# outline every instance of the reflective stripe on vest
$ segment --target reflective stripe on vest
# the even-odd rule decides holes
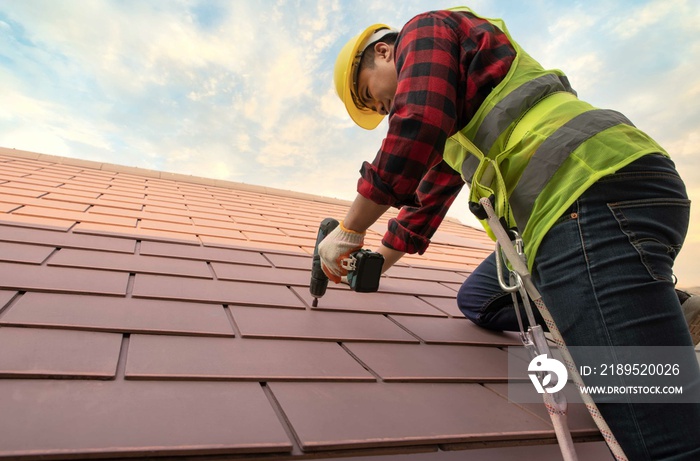
[[[522,175],[509,200],[516,223],[519,229],[525,229],[536,200],[539,195],[564,161],[584,142],[595,135],[609,128],[622,124],[634,126],[624,115],[612,110],[595,109],[578,115],[560,127],[540,145],[525,168]]]
[[[560,91],[571,91],[571,86],[565,86],[560,76],[554,74],[547,74],[524,83],[511,92],[492,108],[481,123],[474,138],[474,143],[484,154],[488,154],[491,148],[500,135],[514,122],[520,118],[525,112],[546,96],[552,93]]]
[[[487,155],[495,142],[502,134],[528,110],[548,95],[557,92],[565,91],[576,94],[569,84],[568,79],[552,73],[547,74],[522,84],[497,103],[488,113],[479,127],[475,136],[474,143],[481,152]],[[466,182],[470,184],[481,159],[471,155],[462,162],[461,173]]]

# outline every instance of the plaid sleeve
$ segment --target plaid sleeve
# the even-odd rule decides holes
[[[395,46],[395,56],[398,80],[397,89],[390,114],[388,132],[373,162],[363,164],[357,189],[358,193],[376,203],[404,208],[397,219],[391,222],[389,231],[384,241],[387,246],[400,250],[424,251],[437,226],[428,224],[442,221],[449,205],[441,207],[436,204],[450,194],[442,186],[456,187],[458,175],[452,171],[450,180],[443,179],[437,180],[431,176],[438,170],[445,176],[444,165],[433,171],[441,162],[446,139],[465,126],[491,91],[506,75],[516,53],[506,35],[487,21],[463,12],[437,11],[418,15],[407,23],[400,33]]]
[[[416,253],[423,254],[429,245],[431,238],[442,222],[447,212],[465,184],[460,175],[444,162],[440,162],[425,175],[419,186],[416,193],[420,206],[403,206],[397,217],[390,220],[382,244],[390,248],[411,254]]]
[[[449,133],[454,132],[456,113],[455,107],[458,70],[459,42],[452,28],[428,15],[425,20],[417,23],[415,19],[407,24],[401,32],[395,48],[398,77],[397,89],[389,119],[389,130],[374,161],[363,165],[362,174],[358,188],[360,194],[377,203],[395,206],[416,205],[415,192],[425,172],[441,160],[444,145]]]

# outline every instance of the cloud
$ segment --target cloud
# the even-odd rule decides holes
[[[613,32],[622,39],[629,39],[634,37],[641,32],[647,31],[654,26],[665,21],[672,15],[675,23],[675,18],[680,17],[679,13],[687,8],[688,4],[687,0],[665,0],[662,2],[651,2],[626,15],[622,20],[618,20],[613,28]]]
[[[557,40],[552,43],[552,47],[560,47],[561,43],[584,34],[588,30],[595,26],[597,21],[596,16],[585,12],[580,8],[576,8],[567,15],[561,17],[553,22],[548,28],[548,35],[552,37],[557,37]]]
[[[261,129],[267,131],[274,130],[279,121],[292,108],[299,105],[303,98],[309,95],[312,90],[312,80],[309,70],[304,64],[306,59],[304,46],[290,44],[282,50],[268,51],[277,55],[264,64],[265,69],[261,69],[260,75],[261,77],[249,83],[252,94],[252,98],[245,103],[246,115],[249,119],[259,124]],[[279,43],[284,43],[285,39],[281,37]]]
[[[30,97],[18,92],[12,88],[6,88],[0,95],[0,106],[11,110],[0,112],[0,121],[4,122],[4,128],[0,133],[0,145],[21,148],[41,152],[50,152],[56,155],[72,156],[74,150],[72,146],[79,145],[94,151],[104,151],[110,149],[106,137],[109,133],[109,127],[97,120],[91,120],[69,113],[65,113],[60,105]]]

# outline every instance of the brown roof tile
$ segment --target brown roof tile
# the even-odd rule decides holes
[[[568,409],[567,422],[571,431],[580,434],[596,434],[598,431],[592,418],[583,404],[577,390],[572,385],[568,385],[563,392],[567,396],[568,404]],[[514,393],[527,392],[532,398],[524,399],[523,397],[522,401],[536,402],[537,401],[534,389],[529,383],[487,383],[486,387],[496,392],[507,399],[510,385]],[[518,403],[519,406],[537,415],[546,420],[549,418],[546,408],[538,403]]]
[[[462,318],[463,316],[456,303],[454,297],[420,296],[420,299],[452,317]],[[444,283],[442,284],[452,289],[457,292],[462,283],[455,284]]]
[[[391,315],[391,318],[427,343],[448,344],[462,344],[512,346],[521,344],[518,334],[509,332],[500,333],[481,328],[467,320],[452,318],[422,318],[410,316]]]
[[[20,207],[16,207],[9,211],[7,215],[0,217],[0,226],[5,225],[25,225],[33,228],[69,231],[75,224],[75,222],[67,220],[21,215],[23,214],[8,214],[22,208]]]
[[[193,244],[197,245],[201,244],[201,240],[196,234],[188,234],[177,232],[139,228],[129,228],[105,224],[89,223],[84,223],[80,222],[68,228],[75,234],[83,234],[113,236],[120,236],[134,239],[145,240],[167,241]]]
[[[467,382],[489,382],[498,381],[502,382],[508,379],[507,352],[495,347],[484,347],[445,345],[346,343],[346,347],[360,360],[384,380],[388,382],[393,381]]]
[[[133,297],[177,300],[198,301],[222,304],[247,304],[252,305],[305,308],[303,304],[288,287],[281,285],[272,285],[261,283],[196,279],[156,275],[143,275],[139,274],[134,278]]]
[[[123,336],[117,334],[28,328],[0,328],[0,348],[3,352],[0,356],[0,377],[75,377],[107,379],[115,376]]]
[[[47,259],[49,255],[55,251],[55,248],[46,246],[40,246],[7,242],[0,242],[0,261],[11,262],[17,262],[31,264],[40,264]]]
[[[8,288],[29,291],[73,292],[82,293],[95,293],[113,295],[125,295],[129,273],[109,271],[97,271],[86,269],[42,266],[35,266],[20,264],[0,263],[0,274],[2,274],[2,288]]]
[[[484,232],[447,219],[424,255],[408,255],[382,278],[379,292],[359,294],[332,284],[316,309],[308,291],[310,262],[319,222],[327,216],[343,217],[349,202],[255,186],[58,157],[0,148],[0,459],[69,459],[166,456],[210,459],[217,456],[250,459],[346,459],[426,461],[464,459],[507,460],[529,455],[550,459],[558,456],[553,429],[542,405],[510,403],[506,346],[520,344],[516,334],[485,331],[465,319],[456,307],[455,296],[463,280],[492,249]],[[576,441],[601,439],[582,405],[573,403],[570,422]],[[600,460],[609,452],[599,444],[578,443],[580,460]],[[378,245],[392,210],[368,231],[367,245]],[[515,449],[503,445],[534,445]]]
[[[217,338],[197,337],[183,338],[165,336],[132,335],[130,339],[126,372],[126,378],[171,379],[221,379],[263,381],[324,381],[329,380],[352,381],[374,381],[374,377],[369,373],[340,346],[333,342],[276,340],[258,340],[234,338]]]
[[[319,303],[318,310],[330,310],[354,312],[372,312],[382,314],[401,314],[435,316],[445,316],[445,314],[422,300],[414,293],[408,294],[406,289],[399,292],[383,292],[387,281],[383,279],[379,282],[382,287],[382,293],[356,293],[346,288],[338,289],[331,287]],[[310,301],[311,297],[308,293],[308,287],[295,288],[295,292]]]
[[[525,411],[478,384],[378,383],[270,383],[269,387],[284,411],[300,440],[302,448],[309,451],[383,446],[460,443],[474,440],[489,441],[552,437],[552,428],[547,422]],[[489,414],[489,418],[475,416]]]
[[[84,457],[175,455],[195,455],[290,452],[292,446],[281,424],[270,405],[259,383],[237,382],[133,381],[120,379],[113,381],[45,380],[0,380],[0,403],[4,417],[0,419],[0,453],[5,457],[25,457],[32,456],[69,458]]]
[[[240,264],[270,267],[271,264],[265,256],[258,252],[246,251],[236,249],[216,248],[162,242],[150,241],[142,241],[139,253],[142,255],[161,256],[186,260],[190,259],[195,260],[215,262],[229,262],[234,261]],[[307,258],[303,258],[306,263],[308,263]]]
[[[235,322],[244,337],[255,338],[288,338],[335,341],[412,342],[418,343],[417,339],[389,319],[382,315],[342,313],[335,313],[318,310],[298,310],[259,308],[239,306],[230,307]]]
[[[137,332],[221,336],[233,336],[233,332],[223,307],[209,304],[180,302],[171,302],[156,300],[136,300],[135,298],[29,292],[20,296],[0,318],[0,325],[49,327],[127,333]]]
[[[205,261],[181,260],[174,264],[172,258],[98,251],[93,250],[61,249],[50,259],[48,266],[74,267],[109,270],[138,273],[163,274],[197,278],[211,278],[212,274]]]

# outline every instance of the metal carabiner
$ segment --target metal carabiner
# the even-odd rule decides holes
[[[496,239],[495,253],[496,251],[496,261],[499,285],[505,291],[511,293],[518,291],[524,286],[521,277],[516,271],[509,270],[512,283],[513,274],[515,274],[517,280],[515,285],[507,285],[503,279],[504,271],[503,269],[504,259],[508,259],[502,250],[500,242]],[[513,229],[509,231],[514,237],[514,244],[515,250],[519,258],[524,262],[525,260],[523,241],[518,232]]]
[[[497,276],[499,284],[502,290],[509,293],[514,293],[518,291],[522,282],[519,276],[517,277],[516,284],[511,286],[507,284],[504,279],[504,265],[503,256],[500,243],[496,241],[495,249],[495,253],[497,270]],[[512,279],[515,272],[509,270]]]

